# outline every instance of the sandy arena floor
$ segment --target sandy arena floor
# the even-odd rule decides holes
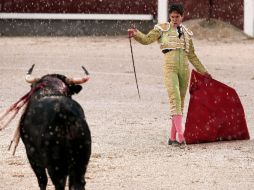
[[[86,177],[88,190],[117,190],[124,189],[128,190],[211,189],[221,189],[250,190],[254,189],[254,119],[253,115],[254,109],[254,74],[253,70],[254,64],[254,40],[218,41],[194,39],[196,52],[200,59],[215,79],[222,81],[236,89],[242,101],[244,107],[251,140],[190,145],[183,149],[166,145],[169,132],[170,121],[167,96],[162,77],[162,65],[163,57],[156,43],[145,47],[133,41],[135,61],[141,95],[141,100],[138,99],[133,72],[128,38],[122,37],[42,38],[44,37],[24,38],[0,38],[0,110],[4,109],[16,101],[29,90],[29,86],[24,80],[25,73],[32,64],[36,64],[33,74],[38,77],[48,73],[59,73],[71,76],[82,76],[83,72],[80,66],[84,64],[91,74],[91,80],[83,87],[83,91],[74,97],[83,106],[92,133],[93,143],[92,155]],[[6,129],[0,132],[0,189],[7,190],[29,190],[38,189],[37,181],[27,160],[23,144],[20,143],[15,156],[8,152],[7,148],[19,119],[19,116]],[[189,96],[186,97],[185,116],[188,105]],[[48,190],[54,189],[50,180]]]

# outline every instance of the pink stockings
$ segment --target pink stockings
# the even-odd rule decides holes
[[[185,140],[183,135],[182,128],[182,115],[173,115],[172,120],[171,135],[171,141],[175,141],[176,139],[176,132],[178,135],[178,139],[179,143],[181,143]]]

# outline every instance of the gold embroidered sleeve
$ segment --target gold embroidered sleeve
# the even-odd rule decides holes
[[[134,38],[135,40],[144,45],[147,45],[152,43],[156,41],[157,41],[160,36],[160,34],[159,30],[154,29],[152,30],[147,34],[143,34],[142,32],[138,31],[137,32],[136,36]]]
[[[208,71],[206,69],[205,67],[204,67],[196,55],[195,52],[194,46],[192,40],[190,40],[190,46],[188,56],[188,58],[191,63],[199,73],[203,74]]]

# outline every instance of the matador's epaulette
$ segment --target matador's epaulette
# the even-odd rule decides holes
[[[190,29],[183,25],[181,25],[181,26],[185,32],[191,36],[193,36],[193,33]]]
[[[161,31],[168,31],[170,29],[170,25],[167,21],[166,23],[158,24],[154,26],[154,29]]]

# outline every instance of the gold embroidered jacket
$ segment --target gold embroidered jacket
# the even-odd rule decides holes
[[[179,40],[177,30],[173,28],[171,24],[167,22],[168,23],[159,24],[155,25],[153,30],[152,30],[147,34],[143,34],[142,32],[138,31],[134,38],[137,41],[142,44],[147,45],[157,41],[160,43],[160,48],[161,50],[168,49],[184,49],[190,62],[191,62],[198,72],[203,73],[207,72],[207,71],[196,56],[195,51],[192,40],[191,38],[193,34],[192,31],[183,25],[181,25],[181,29],[183,34],[181,38]]]

